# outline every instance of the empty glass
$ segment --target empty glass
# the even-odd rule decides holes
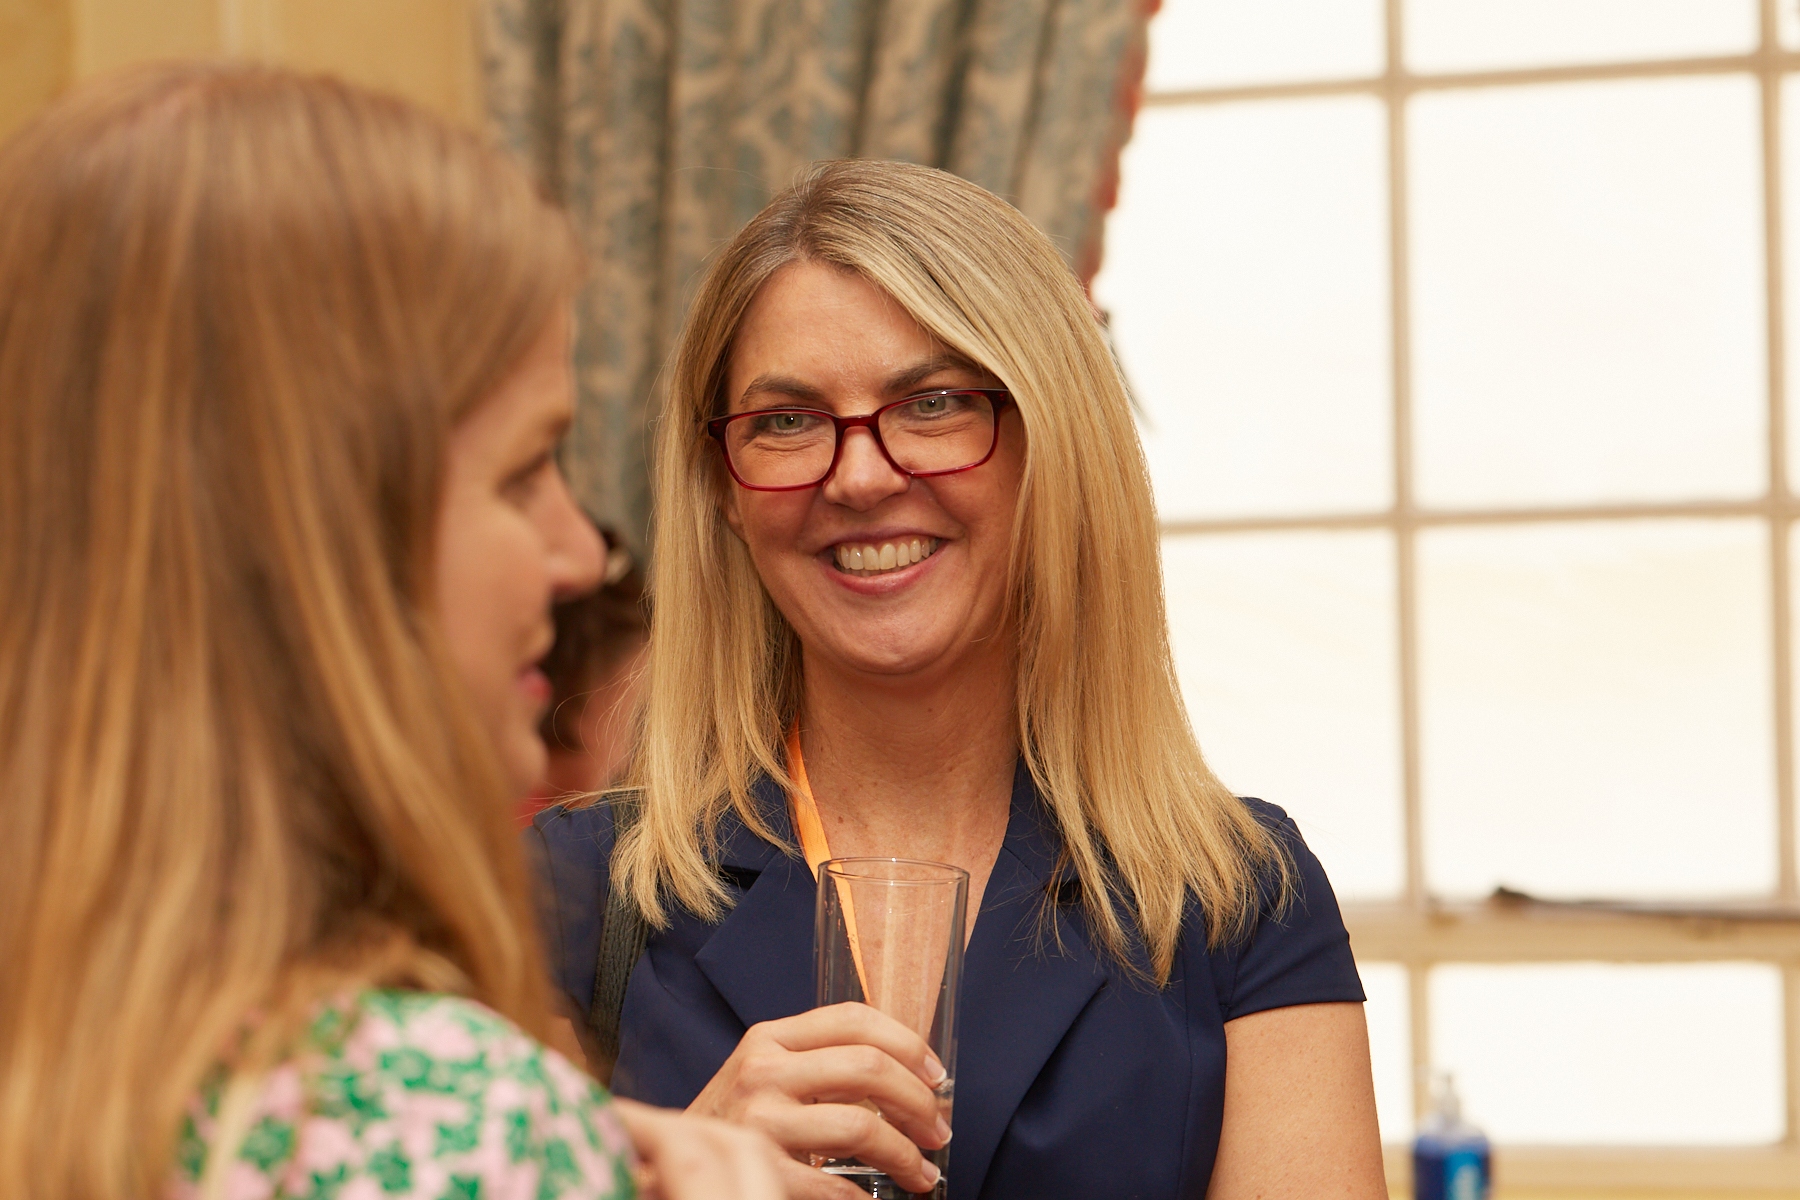
[[[820,864],[816,919],[817,1004],[823,1006],[851,1001],[866,1003],[920,1034],[948,1073],[936,1092],[942,1118],[950,1123],[956,1063],[955,1020],[962,965],[969,875],[957,867],[932,862],[877,858],[837,858]],[[901,1190],[890,1177],[856,1160],[814,1156],[814,1165],[843,1177],[882,1200],[918,1195]],[[940,1200],[945,1196],[948,1149],[924,1152],[941,1174],[930,1196]]]

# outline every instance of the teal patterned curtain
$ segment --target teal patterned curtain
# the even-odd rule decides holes
[[[1149,5],[1143,0],[483,0],[484,66],[490,127],[567,206],[591,254],[592,277],[578,303],[577,369],[581,404],[566,463],[578,495],[590,510],[642,544],[650,498],[646,456],[664,360],[706,258],[806,166],[817,159],[856,156],[902,159],[949,169],[1011,200],[1055,240],[1085,280],[1098,268],[1101,223],[1116,186],[1116,166],[1142,70]]]

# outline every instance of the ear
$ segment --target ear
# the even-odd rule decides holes
[[[739,504],[740,489],[724,470],[720,469],[715,476],[715,485],[717,489],[719,509],[727,525],[740,542],[745,542],[742,526],[742,520]]]

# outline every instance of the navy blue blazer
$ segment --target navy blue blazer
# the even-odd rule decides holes
[[[948,1187],[950,1200],[1089,1200],[1093,1197],[1204,1197],[1221,1131],[1226,1052],[1223,1025],[1232,1018],[1280,1006],[1364,999],[1339,910],[1322,869],[1282,809],[1251,799],[1252,811],[1285,842],[1298,868],[1296,897],[1281,919],[1265,913],[1248,940],[1209,951],[1197,912],[1184,930],[1169,983],[1160,989],[1133,978],[1097,949],[1079,906],[1075,883],[1058,877],[1060,840],[1022,762],[1016,773],[1008,828],[976,921],[965,962]],[[815,882],[805,862],[752,834],[732,815],[722,826],[721,872],[737,902],[716,925],[684,913],[652,936],[630,979],[621,1019],[621,1049],[612,1082],[617,1094],[664,1106],[685,1107],[714,1075],[750,1025],[812,1008]],[[608,807],[540,813],[527,839],[541,875],[547,938],[558,981],[575,1012],[588,1011],[614,830]],[[755,793],[770,828],[793,841],[784,795],[765,780]],[[1041,921],[1041,903],[1050,888],[1060,946]]]

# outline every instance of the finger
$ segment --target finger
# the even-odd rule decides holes
[[[647,1190],[662,1200],[704,1200],[721,1195],[747,1194],[736,1177],[738,1166],[709,1128],[710,1123],[685,1119],[678,1114],[630,1102],[617,1102],[619,1113],[647,1170],[642,1175]],[[766,1179],[760,1193],[770,1195]]]
[[[909,1068],[929,1087],[935,1087],[947,1077],[943,1065],[918,1034],[891,1017],[865,1004],[850,1002],[820,1008],[753,1027],[747,1037],[760,1031],[788,1050],[801,1051],[851,1044],[873,1045]]]
[[[868,1045],[851,1045],[786,1054],[757,1065],[757,1081],[802,1103],[859,1104],[871,1101],[890,1122],[918,1145],[935,1149],[947,1143],[950,1130],[941,1117],[939,1099],[912,1072],[884,1052]]]
[[[784,1200],[789,1191],[783,1180],[782,1164],[790,1162],[766,1135],[712,1119],[686,1116],[676,1110],[662,1110],[631,1101],[614,1100],[618,1110],[645,1162],[641,1174],[646,1200],[711,1200],[723,1194],[743,1200]],[[852,1190],[849,1200],[860,1194]]]
[[[701,1121],[725,1165],[732,1184],[729,1194],[740,1200],[783,1200],[789,1191],[782,1182],[781,1164],[794,1162],[780,1153],[772,1141],[762,1134],[717,1121]]]
[[[832,1104],[772,1106],[758,1115],[757,1124],[781,1146],[836,1157],[853,1157],[889,1175],[909,1191],[928,1192],[938,1179],[937,1168],[924,1158],[918,1146],[874,1111],[858,1106]]]
[[[846,1180],[792,1159],[786,1159],[779,1172],[779,1179],[789,1200],[867,1200],[867,1194]]]
[[[769,1138],[757,1132],[717,1123],[722,1136],[728,1140],[737,1181],[737,1197],[741,1200],[784,1200],[790,1192],[784,1181],[784,1166],[801,1166],[781,1153]],[[855,1200],[856,1193],[845,1200]]]

